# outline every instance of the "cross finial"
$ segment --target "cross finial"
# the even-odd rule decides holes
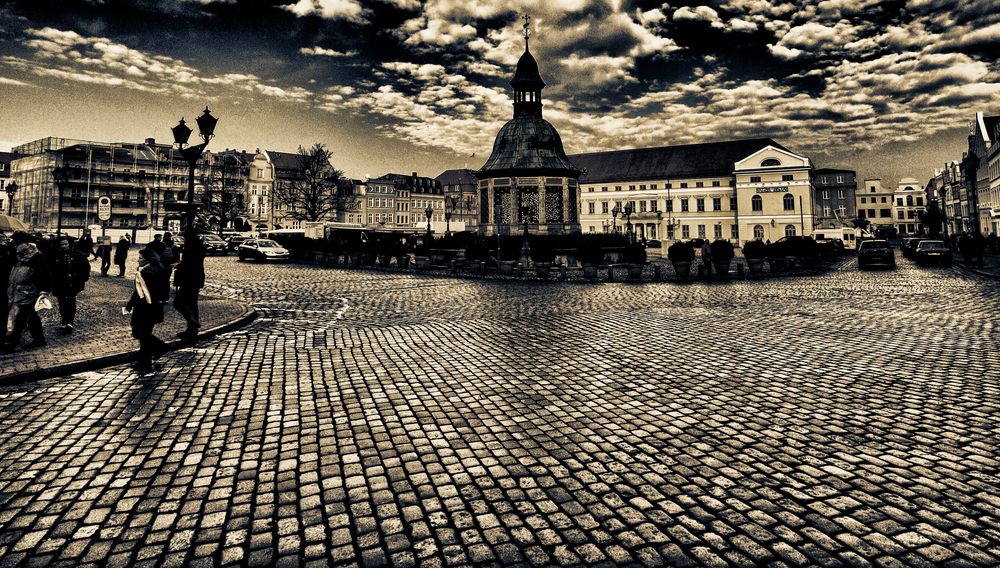
[[[527,14],[523,14],[522,18],[525,22],[523,26],[523,32],[526,44],[526,51],[528,48],[528,41],[530,34],[530,22],[531,16]]]

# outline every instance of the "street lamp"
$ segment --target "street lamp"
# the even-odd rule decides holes
[[[57,229],[56,234],[58,239],[61,234],[63,211],[63,192],[65,183],[68,178],[68,169],[64,166],[58,166],[53,168],[52,175],[58,193],[57,198]]]
[[[433,214],[433,208],[429,204],[424,211],[427,221],[427,236],[429,242],[432,236],[431,219]]]
[[[13,201],[16,194],[19,188],[15,181],[11,181],[5,188],[8,198],[8,215],[12,216],[13,206]]]
[[[213,116],[207,106],[202,113],[196,120],[203,143],[198,145],[188,146],[188,141],[193,131],[187,126],[183,118],[179,122],[172,130],[175,142],[182,155],[188,164],[189,172],[187,199],[187,209],[186,214],[187,224],[185,241],[195,238],[194,223],[196,213],[194,189],[194,173],[195,167],[210,140],[214,136],[214,132],[218,119]]]
[[[446,231],[445,235],[450,237],[450,220],[452,216],[452,211],[454,208],[454,203],[452,199],[446,198],[446,209],[444,214],[446,222]]]
[[[626,220],[626,235],[629,243],[633,242],[632,233],[632,226],[630,220],[630,218],[634,211],[634,207],[631,201],[625,204],[624,212],[624,216]]]
[[[612,233],[615,234],[617,233],[616,220],[617,216],[622,212],[621,208],[619,204],[616,204],[612,210]]]

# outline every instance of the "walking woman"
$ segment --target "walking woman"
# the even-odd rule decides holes
[[[138,359],[133,368],[141,375],[152,371],[152,361],[165,351],[165,343],[153,334],[154,326],[164,320],[163,306],[169,294],[169,288],[163,277],[163,269],[157,254],[147,247],[139,251],[138,270],[135,281],[135,290],[124,309],[125,313],[131,313],[132,336],[139,341]]]

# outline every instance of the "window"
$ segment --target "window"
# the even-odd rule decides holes
[[[792,174],[783,174],[782,177],[782,181],[792,181],[795,179],[794,178]]]
[[[698,212],[703,212],[706,210],[705,207],[705,199],[703,198],[697,198],[696,201],[696,207]]]
[[[785,236],[789,236],[789,237],[797,235],[796,234],[796,229],[794,225],[786,225],[785,230]]]
[[[907,197],[906,195],[906,205],[909,206],[913,206],[913,197],[912,195],[908,195]]]
[[[646,185],[644,184],[640,184],[639,187],[640,190],[644,190],[646,189]]]
[[[881,209],[880,208],[879,213],[880,218],[891,218],[891,210],[889,209]]]
[[[822,197],[824,200],[829,199],[829,192],[828,190],[824,190],[822,193]]]
[[[866,199],[865,197],[861,197],[860,199],[860,203],[864,204],[866,203]]]
[[[714,198],[713,199],[713,211],[721,211],[722,209],[722,200],[720,197],[716,197]]]
[[[904,219],[904,212],[903,210],[899,210],[898,212],[897,210],[897,218],[900,219]]]
[[[686,188],[688,187],[688,183],[686,182],[682,182],[680,185],[681,188]]]
[[[649,210],[652,212],[657,212],[658,210],[658,201],[656,200],[651,200],[649,203]]]
[[[689,239],[690,237],[690,230],[688,225],[682,225],[682,238],[685,239]]]
[[[886,196],[882,196],[881,199],[881,203],[888,203],[887,198]]]
[[[673,225],[668,225],[667,228],[667,236],[669,240],[673,240],[675,237],[675,229]]]
[[[729,209],[735,211],[737,208],[737,199],[734,195],[729,198]]]
[[[665,187],[667,188],[665,189],[672,189],[672,183],[667,183]]]
[[[764,237],[764,229],[762,225],[755,225],[753,229],[753,234],[755,239],[762,240]]]
[[[898,197],[900,198],[897,198],[897,205],[899,206],[903,206],[904,204],[903,198],[902,197]]]
[[[679,201],[681,201],[681,211],[684,212],[688,212],[689,210],[689,202],[688,198],[683,198]]]
[[[606,186],[602,186],[601,189],[602,192],[606,192],[608,191],[608,187]]]
[[[674,207],[673,200],[668,198],[665,202],[666,211],[668,212],[672,212],[674,211]]]
[[[715,179],[712,183],[712,186],[715,187],[720,187],[721,185],[720,181],[716,180]]]
[[[593,202],[589,202],[588,205],[588,213],[591,214],[595,214],[595,203]]]
[[[650,187],[650,189],[655,190],[657,189],[657,184],[651,184]]]
[[[704,183],[702,181],[698,181],[697,183],[696,181],[696,187],[700,188],[704,187]]]
[[[916,205],[919,206],[923,206],[923,197],[918,196],[916,199]]]
[[[739,238],[738,225],[732,223],[731,228],[730,235],[733,240],[738,242]]]
[[[621,186],[615,186],[615,191],[621,191]]]
[[[702,224],[697,225],[698,231],[698,238],[704,239],[706,236],[706,226]]]
[[[635,190],[636,188],[636,186],[634,185],[629,185],[629,190]]]
[[[831,214],[831,208],[828,206],[824,206],[823,211],[824,211],[824,215],[825,217],[829,217]]]
[[[601,205],[602,213],[605,214],[609,213],[609,203],[607,202],[602,202]]]
[[[593,187],[589,187],[588,190],[588,192],[594,192],[595,188]]]
[[[757,183],[761,182],[761,176],[751,176],[750,178],[750,182],[753,183]]]
[[[841,216],[846,216],[846,207],[844,206],[840,206],[838,210]]]
[[[641,200],[640,202],[639,200],[639,211],[642,212],[646,212],[647,210],[647,203],[645,200]]]
[[[722,225],[717,223],[714,227],[714,238],[717,239],[722,239]]]
[[[844,179],[845,179],[843,175],[837,175],[836,178],[837,183],[844,183]]]
[[[780,166],[781,164],[779,160],[774,158],[769,158],[761,161],[761,166],[764,167]]]
[[[763,211],[762,202],[762,198],[758,195],[754,195],[751,200],[752,208],[753,211]]]
[[[783,206],[785,211],[794,211],[794,196],[790,194],[786,194],[783,198]]]
[[[875,218],[876,216],[876,210],[874,209],[868,209],[868,217],[871,218]]]
[[[843,190],[839,190],[838,193],[838,198],[843,199],[845,196],[845,194]]]

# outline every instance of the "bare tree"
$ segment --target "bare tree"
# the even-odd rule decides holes
[[[206,191],[203,195],[202,206],[203,214],[216,221],[220,233],[224,228],[235,227],[239,218],[245,215],[245,206],[244,193],[245,178],[242,173],[246,165],[237,154],[228,151],[214,157],[205,182]]]
[[[274,198],[287,208],[287,216],[299,221],[316,221],[326,218],[338,208],[338,182],[344,173],[331,164],[332,153],[321,143],[316,143],[310,149],[298,148],[299,166],[293,177],[276,182],[274,190]]]

